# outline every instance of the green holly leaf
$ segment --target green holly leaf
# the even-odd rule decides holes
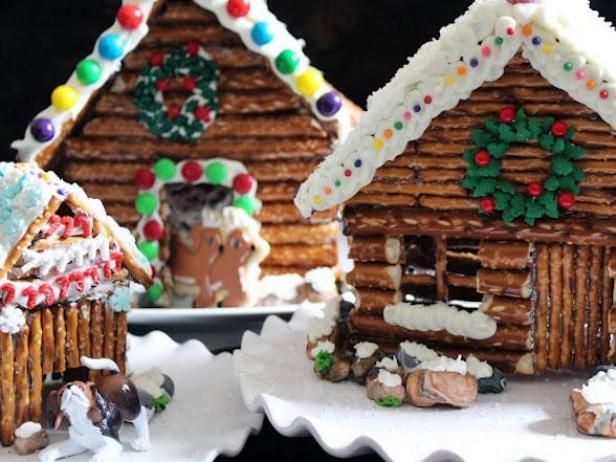
[[[513,214],[513,213],[511,209],[507,209],[503,211],[503,215],[502,217],[505,224],[509,225],[513,223],[513,221],[518,217]]]
[[[568,175],[574,170],[574,165],[570,161],[563,158],[559,156],[555,156],[552,161],[552,170],[556,175],[563,176]]]
[[[511,208],[510,207],[511,212],[514,217],[514,219],[523,215],[524,215],[526,208],[526,203],[527,201],[525,196],[516,195],[512,198],[510,202]]]
[[[541,202],[544,207],[545,213],[549,218],[555,219],[559,218],[559,209],[556,194],[551,192],[543,195],[540,199]]]
[[[547,117],[541,120],[542,129],[542,132],[546,132],[550,131],[555,119],[554,117]]]
[[[488,166],[482,167],[478,167],[477,172],[478,176],[483,177],[488,177],[495,178],[499,176],[501,170],[501,166],[500,162],[496,160],[492,160]]]
[[[482,178],[478,183],[473,193],[473,197],[484,197],[494,193],[496,185],[496,180],[493,178]]]
[[[511,126],[506,124],[501,124],[499,127],[499,136],[500,140],[506,143],[511,143],[515,141],[516,139],[516,134]]]
[[[535,139],[539,137],[543,130],[542,129],[542,124],[541,119],[533,117],[528,119],[528,127],[532,138]]]
[[[526,121],[526,120],[528,117],[523,107],[520,107],[517,112],[516,115],[516,120],[519,121]]]
[[[514,195],[516,191],[515,192],[515,188],[512,183],[506,180],[497,180],[496,187],[497,190],[501,191],[510,195]]]
[[[544,134],[539,137],[539,143],[542,148],[549,152],[552,152],[552,148],[554,144],[555,140],[554,136],[551,134]]]
[[[497,210],[502,211],[508,209],[509,205],[509,201],[510,195],[506,193],[500,191],[496,191],[493,196]]]
[[[559,138],[554,141],[552,148],[552,153],[556,154],[560,154],[564,152],[566,144],[565,140],[561,138]]]
[[[550,191],[556,191],[559,187],[560,186],[560,182],[557,177],[550,176],[544,183],[544,189]]]
[[[493,117],[489,117],[485,120],[484,124],[485,128],[490,132],[496,135],[498,135],[498,131],[500,123]]]
[[[482,149],[487,147],[489,143],[491,143],[493,139],[492,135],[488,132],[481,129],[474,129],[472,132],[471,137],[474,144],[477,148]]]
[[[572,140],[576,133],[575,129],[572,127],[571,126],[568,130],[566,135],[565,136],[565,140],[570,141],[568,140]]]
[[[474,159],[476,152],[476,150],[468,150],[464,152],[463,157],[464,159],[469,165],[473,165],[474,163]]]
[[[586,153],[585,149],[570,142],[566,142],[565,145],[564,154],[568,159],[573,160],[578,160],[584,157]]]
[[[501,158],[505,155],[509,148],[509,145],[506,143],[492,143],[488,144],[487,149],[493,158],[497,159]]]
[[[575,194],[579,194],[580,189],[573,176],[564,176],[559,179],[560,184],[560,188],[561,190],[565,190],[573,192]]]
[[[528,142],[531,138],[531,134],[530,130],[524,127],[519,129],[518,129],[516,133],[516,141],[521,142]]]
[[[576,182],[579,183],[580,183],[584,180],[585,176],[583,172],[577,167],[574,166],[573,170],[571,174]]]

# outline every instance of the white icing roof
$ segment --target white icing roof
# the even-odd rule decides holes
[[[616,129],[616,55],[613,50],[616,40],[616,30],[590,8],[588,0],[537,0],[533,3],[522,3],[517,0],[476,0],[464,15],[440,31],[440,38],[427,43],[401,68],[387,85],[368,98],[368,110],[344,143],[331,154],[301,186],[295,201],[304,216],[335,206],[351,198],[362,188],[371,182],[377,169],[403,152],[408,142],[419,139],[436,116],[454,107],[487,81],[494,81],[501,77],[508,62],[520,50],[536,70],[554,86],[566,91],[576,100],[597,112],[606,122]]]
[[[138,271],[142,274],[152,274],[149,263],[138,249],[132,236],[128,230],[119,226],[105,211],[100,201],[88,198],[84,191],[78,185],[65,182],[52,172],[46,172],[32,163],[18,163],[0,162],[0,266],[2,266],[26,234],[32,223],[44,215],[54,197],[61,201],[66,201],[90,214],[99,224],[103,225],[120,246],[127,257],[125,261],[129,269]]]
[[[310,61],[303,51],[304,41],[293,37],[288,31],[286,25],[278,20],[268,9],[266,0],[251,0],[249,13],[245,17],[234,18],[227,11],[228,0],[192,0],[195,4],[215,14],[221,24],[226,28],[238,34],[247,48],[267,58],[277,76],[282,80],[297,94],[306,100],[317,118],[338,120],[338,138],[342,140],[351,129],[351,115],[345,103],[334,116],[328,117],[321,115],[315,106],[320,96],[335,90],[324,80],[313,95],[309,96],[301,93],[298,87],[297,78],[310,68]],[[52,105],[40,112],[33,119],[45,118],[51,120],[55,129],[55,137],[45,142],[37,141],[30,131],[30,126],[26,129],[23,139],[14,141],[11,146],[18,151],[18,160],[40,162],[39,156],[45,148],[58,140],[65,123],[75,120],[87,105],[91,98],[121,67],[123,59],[138,46],[141,41],[148,33],[147,19],[158,4],[167,0],[122,0],[122,6],[137,5],[141,8],[145,19],[135,30],[124,29],[117,19],[113,25],[102,33],[97,40],[93,52],[86,58],[95,60],[102,68],[102,77],[95,83],[85,85],[81,83],[74,71],[66,84],[78,91],[78,101],[70,110],[59,111]],[[102,38],[112,34],[117,35],[123,44],[122,54],[116,59],[106,59],[99,54],[98,47]],[[297,67],[291,74],[283,74],[278,71],[274,63],[276,58],[284,50],[291,50],[300,58]],[[267,24],[273,35],[271,42],[261,46],[255,43],[251,35],[254,25],[262,22]]]

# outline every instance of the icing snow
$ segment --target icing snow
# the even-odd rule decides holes
[[[416,358],[420,363],[426,361],[437,359],[439,357],[438,353],[424,345],[413,342],[405,341],[400,344],[400,348],[409,356]]]
[[[355,352],[355,356],[360,359],[370,358],[378,349],[379,347],[377,344],[369,342],[361,342],[354,345]]]
[[[582,395],[587,402],[591,404],[616,404],[616,369],[611,369],[606,372],[601,371],[589,380],[582,388]]]
[[[448,372],[455,372],[464,375],[467,371],[467,364],[460,356],[456,359],[443,356],[438,357],[438,358],[423,362],[418,365],[416,369],[433,371]]]
[[[308,336],[310,342],[315,342],[320,338],[327,337],[332,333],[340,314],[339,308],[340,298],[336,297],[328,301],[323,311],[323,317],[319,318],[314,318],[312,319],[309,327]]]
[[[22,310],[18,308],[11,306],[6,306],[0,310],[0,332],[8,334],[16,334],[21,332],[26,323],[26,319],[24,314]]]
[[[379,371],[377,381],[387,387],[396,387],[402,385],[402,381],[401,377],[397,374],[392,373],[383,369]]]
[[[24,423],[19,427],[15,431],[15,436],[18,438],[26,439],[42,431],[42,426],[38,423],[29,421]]]
[[[493,369],[487,361],[481,361],[472,354],[466,358],[467,371],[472,375],[478,379],[487,378],[491,377],[493,374]]]
[[[325,342],[318,342],[316,346],[312,349],[310,353],[313,358],[317,356],[319,352],[324,352],[328,353],[333,354],[335,350],[335,346],[332,342],[328,341],[323,341]]]
[[[391,372],[397,372],[399,368],[398,362],[396,358],[397,357],[388,358],[390,357],[386,357],[376,363],[375,367],[377,368],[381,368]]]

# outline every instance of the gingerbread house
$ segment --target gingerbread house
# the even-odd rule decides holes
[[[301,187],[295,201],[304,216],[344,203],[344,230],[350,240],[350,254],[356,263],[347,280],[357,288],[358,301],[347,322],[353,339],[370,339],[391,347],[406,339],[428,344],[448,355],[473,353],[503,369],[528,374],[563,368],[588,368],[613,358],[616,311],[613,307],[616,233],[616,150],[616,68],[610,55],[616,31],[582,0],[476,0],[462,17],[441,31],[440,38],[423,46],[385,87],[370,96],[367,112],[344,144],[325,160]]]
[[[265,274],[302,274],[314,267],[334,267],[337,263],[337,225],[327,221],[310,224],[303,220],[291,201],[299,185],[350,128],[355,107],[328,84],[302,51],[304,42],[293,37],[268,8],[264,0],[125,0],[112,27],[101,35],[92,54],[78,64],[69,81],[55,89],[51,95],[52,105],[34,117],[23,138],[13,144],[20,159],[52,167],[68,180],[79,182],[87,192],[102,199],[109,213],[122,224],[134,229],[142,217],[149,217],[165,199],[159,195],[158,181],[186,187],[181,195],[198,195],[203,206],[217,193],[233,201],[263,224],[262,233],[272,250],[263,264]],[[140,242],[145,248],[153,262],[162,252],[164,235],[170,236],[168,223],[158,222]],[[153,301],[163,305],[164,273],[150,291]],[[227,195],[206,187],[203,192],[203,184],[227,187]]]
[[[78,186],[62,182],[54,173],[46,173],[32,164],[0,163],[0,355],[1,361],[0,440],[3,445],[10,445],[14,438],[14,429],[27,421],[41,422],[43,411],[43,383],[46,376],[61,375],[72,368],[81,368],[80,355],[112,358],[124,371],[127,333],[127,312],[131,308],[132,297],[129,285],[132,279],[146,285],[150,283],[150,266],[136,247],[134,237],[105,213],[100,201],[90,199]]]

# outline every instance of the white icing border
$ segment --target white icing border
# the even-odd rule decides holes
[[[475,0],[466,13],[449,26],[442,29],[439,39],[425,44],[384,88],[374,93],[368,100],[368,110],[343,144],[321,164],[301,186],[294,202],[306,218],[314,211],[324,210],[346,201],[371,182],[377,169],[403,152],[408,142],[419,139],[435,117],[444,111],[454,108],[485,82],[496,80],[502,76],[506,65],[520,49],[536,70],[554,86],[568,92],[572,98],[594,110],[612,127],[616,129],[616,60],[609,44],[616,42],[616,31],[590,8],[587,0],[545,0],[541,3],[512,5],[506,0]],[[566,62],[573,63],[573,69],[568,72],[563,69]],[[592,79],[596,85],[591,89],[585,85]],[[532,41],[537,35],[542,39],[539,45]],[[495,41],[497,37],[504,39],[499,46]],[[470,66],[473,59],[477,59],[477,67]],[[464,67],[464,74],[458,74],[458,67]],[[609,92],[606,98],[600,96],[603,91]],[[579,71],[584,72],[584,78],[579,78]]]

